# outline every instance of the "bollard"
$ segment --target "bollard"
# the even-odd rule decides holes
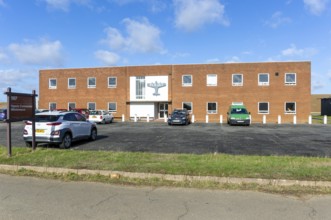
[[[324,124],[327,124],[327,115],[324,115],[324,121],[323,119]]]
[[[192,123],[196,122],[195,121],[195,117],[196,116],[192,115],[191,120]]]
[[[252,117],[253,116],[249,115],[250,125],[252,122]]]
[[[206,123],[210,122],[209,121],[209,117],[210,116],[206,115]]]
[[[220,124],[224,123],[223,122],[223,115],[220,115]]]
[[[295,114],[293,117],[293,124],[296,124],[297,123],[297,119]]]
[[[147,122],[149,122],[150,118],[148,113],[147,116]]]
[[[122,115],[122,122],[126,121],[125,120],[125,117],[123,113]]]
[[[308,120],[308,124],[312,124],[312,117],[313,116],[309,115]]]
[[[266,115],[263,115],[263,124],[266,124]]]
[[[278,115],[278,124],[281,124],[281,117],[282,116]]]
[[[167,122],[167,118],[165,114],[164,118],[164,122]]]
[[[135,114],[134,118],[134,122],[137,122],[137,114]]]

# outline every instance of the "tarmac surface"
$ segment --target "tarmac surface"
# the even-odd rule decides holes
[[[119,151],[142,152],[171,153],[191,153],[195,154],[216,153],[222,153],[240,155],[289,155],[306,156],[331,157],[331,125],[287,124],[253,124],[250,126],[230,126],[226,124],[212,123],[196,123],[185,126],[169,126],[163,122],[115,122],[111,124],[101,125],[97,125],[98,131],[98,138],[95,142],[82,141],[74,143],[71,150],[102,150]],[[25,145],[22,136],[24,126],[23,122],[12,123],[12,147],[24,147]],[[0,123],[0,145],[7,146],[7,128],[6,123]],[[49,147],[44,145],[39,145],[39,147]]]

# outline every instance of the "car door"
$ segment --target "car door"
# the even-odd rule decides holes
[[[76,113],[75,112],[75,116],[77,120],[77,122],[79,125],[79,131],[81,136],[89,136],[90,134],[91,125],[90,123],[86,121],[86,119],[83,115]]]
[[[75,113],[69,113],[64,116],[63,120],[67,121],[69,125],[69,127],[72,133],[72,135],[74,139],[80,136],[81,134],[81,130],[79,122],[78,123],[76,116],[75,118]]]

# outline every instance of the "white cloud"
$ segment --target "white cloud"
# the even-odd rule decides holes
[[[313,48],[308,48],[300,49],[295,46],[297,45],[291,44],[290,48],[284,49],[286,50],[281,51],[281,54],[282,56],[291,57],[295,56],[300,57],[311,57],[317,53],[318,53],[317,49]]]
[[[228,63],[236,63],[241,62],[240,58],[236,56],[231,57],[228,61],[225,62]]]
[[[109,27],[105,29],[107,36],[106,38],[101,40],[102,43],[107,44],[111,48],[115,50],[125,50],[131,52],[147,53],[150,52],[158,52],[163,53],[164,51],[160,37],[161,30],[155,26],[149,23],[149,21],[145,18],[142,19],[142,21],[138,21],[127,18],[122,21],[126,27],[127,36],[125,38],[120,31],[115,28]]]
[[[60,41],[49,42],[44,40],[40,42],[26,42],[22,44],[13,43],[8,46],[9,51],[13,53],[19,61],[23,64],[46,65],[55,65],[57,66],[62,65],[64,59],[62,53],[62,46]]]
[[[276,28],[283,24],[288,23],[292,22],[291,21],[291,19],[287,17],[284,17],[282,13],[283,12],[278,11],[276,12],[275,12],[269,20],[265,22],[266,25],[273,28]]]
[[[224,6],[217,0],[174,0],[175,12],[175,24],[177,28],[183,29],[190,32],[196,30],[202,26],[207,23],[215,23],[213,22],[224,24],[222,25],[228,26],[229,24],[228,20],[224,16]]]
[[[305,7],[313,14],[315,15],[319,15],[325,10],[327,6],[328,0],[303,0],[304,2]]]
[[[0,63],[7,63],[8,62],[8,58],[7,54],[4,53],[0,51]]]
[[[73,4],[84,5],[88,5],[90,1],[91,0],[45,0],[46,4],[47,4],[48,8],[61,10],[64,11],[69,11],[70,5]]]
[[[95,52],[95,57],[106,65],[112,66],[115,65],[119,61],[120,57],[115,53],[108,51],[103,50],[99,50]]]

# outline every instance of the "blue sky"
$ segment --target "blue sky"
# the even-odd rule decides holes
[[[212,63],[285,61],[312,61],[312,94],[331,94],[331,0],[204,0],[0,0],[0,88],[2,93],[0,101],[6,101],[6,96],[2,94],[10,86],[14,92],[25,92],[30,93],[34,90],[38,91],[38,78],[40,69],[57,68],[71,68],[113,66],[169,64]]]

